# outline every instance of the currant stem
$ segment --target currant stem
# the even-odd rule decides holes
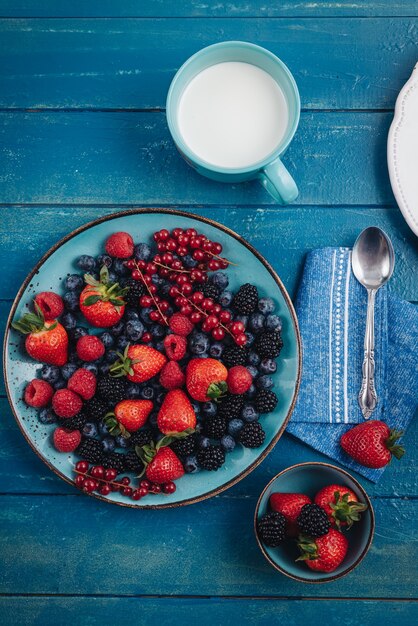
[[[167,319],[161,310],[154,296],[150,290],[149,287],[144,278],[144,276],[136,261],[135,262],[135,267],[138,271],[141,277],[141,279],[145,286],[157,309],[161,316],[161,317],[166,325],[169,326],[168,320]]]
[[[180,297],[184,297],[197,311],[206,317],[208,317],[210,313],[208,313],[202,309],[196,304],[191,300],[179,292],[180,293]],[[225,325],[220,322],[219,321],[219,326],[222,328],[234,339],[234,335],[233,334]]]

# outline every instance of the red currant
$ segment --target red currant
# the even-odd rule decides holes
[[[225,333],[224,329],[220,327],[217,327],[212,330],[212,336],[216,341],[220,341],[224,339],[225,335]]]
[[[189,243],[190,243],[190,247],[193,249],[198,249],[200,246],[200,241],[198,237],[194,236],[192,236]]]
[[[169,239],[166,244],[166,247],[167,251],[174,252],[177,250],[177,244],[175,240],[173,239]]]
[[[172,261],[172,269],[177,270],[179,270],[183,268],[183,266],[180,260],[176,259]]]
[[[134,259],[131,259],[125,262],[125,266],[129,269],[134,269],[135,267],[135,263]]]
[[[247,338],[245,334],[243,333],[234,337],[236,344],[240,346],[244,346],[247,342]]]
[[[184,234],[183,233],[183,229],[179,228],[176,228],[172,230],[172,236],[176,239],[178,239],[180,235]]]
[[[86,461],[78,461],[75,466],[75,470],[82,473],[86,473],[89,467],[89,463]]]
[[[221,254],[222,250],[223,249],[221,244],[217,242],[212,242],[212,252],[217,255]]]
[[[204,253],[202,250],[198,249],[196,249],[193,253],[193,259],[197,261],[203,261],[204,257]]]
[[[85,479],[84,482],[83,487],[83,491],[88,492],[86,493],[91,493],[97,488],[98,484],[96,480],[90,479]]]
[[[147,495],[149,491],[150,490],[143,487],[139,487],[141,488],[137,491],[139,492],[141,497],[143,497]]]
[[[206,324],[210,330],[218,326],[219,324],[219,319],[214,315],[209,315],[206,320]]]
[[[146,489],[148,491],[151,486],[151,482],[146,479],[145,479],[141,481],[139,487],[142,488]]]
[[[155,322],[159,321],[161,318],[160,314],[158,311],[154,310],[150,312],[149,315],[150,320],[154,321]]]
[[[179,246],[177,249],[177,255],[181,257],[183,257],[187,255],[188,251],[188,249],[184,246]]]
[[[111,468],[110,469],[106,469],[104,473],[104,479],[108,481],[112,481],[116,478],[118,473],[117,472],[115,469]]]
[[[229,264],[227,260],[223,259],[220,259],[220,269],[227,269]]]
[[[161,492],[161,485],[157,484],[158,483],[153,483],[149,491],[152,493],[156,494]]]
[[[152,284],[151,283],[148,287],[149,292],[154,295],[157,291],[157,289],[156,285]],[[145,277],[148,278],[150,277]]]
[[[235,335],[239,335],[243,333],[245,331],[245,327],[243,323],[238,321],[236,321],[232,323],[230,327],[231,332]]]
[[[194,293],[193,294],[191,299],[195,304],[199,304],[203,302],[204,298],[204,294],[201,292],[198,291]]]
[[[126,486],[130,484],[130,478],[126,476],[124,476],[120,481],[121,484]]]
[[[141,272],[138,270],[136,269],[132,271],[132,278],[137,281],[141,280],[142,276],[141,277]]]
[[[222,306],[216,303],[213,308],[212,311],[214,314],[219,315],[222,311]]]
[[[169,231],[165,229],[163,229],[159,231],[159,237],[160,241],[166,241],[169,239],[170,235]]]
[[[99,491],[100,494],[105,496],[109,495],[110,492],[111,494],[111,486],[108,484],[102,484],[104,485],[100,486]]]
[[[204,241],[202,247],[205,252],[211,252],[212,248],[212,244],[209,240],[205,240],[207,241]]]
[[[99,479],[103,478],[104,474],[105,471],[103,466],[94,466],[91,470],[90,474],[91,474],[92,477]]]
[[[157,248],[158,252],[163,253],[167,250],[167,244],[161,241],[157,243]]]
[[[193,228],[189,228],[184,232],[190,237],[195,237],[197,235],[197,231]]]
[[[182,285],[181,289],[182,295],[183,293],[186,297],[187,296],[191,295],[193,289],[192,285],[188,282]]]
[[[216,271],[220,269],[220,262],[217,260],[212,258],[208,263],[208,269],[212,271]]]
[[[75,479],[75,484],[78,488],[82,488],[84,485],[85,478],[83,475],[79,474],[78,474]]]
[[[184,274],[180,274],[177,278],[176,280],[177,284],[182,285],[183,285],[189,282],[188,276]]]
[[[129,497],[132,495],[133,491],[134,490],[130,487],[124,486],[126,487],[122,487],[120,491],[121,491],[122,495]]]
[[[141,499],[141,496],[138,489],[132,492],[131,499],[135,501],[137,501]]]
[[[166,494],[171,494],[175,492],[176,490],[176,486],[174,482],[169,482],[163,485],[163,492]]]
[[[190,304],[186,304],[182,306],[181,307],[179,312],[188,317],[189,316],[193,313],[193,308]]]
[[[168,310],[170,305],[169,304],[167,301],[163,301],[159,303],[159,307],[160,309],[164,314]]]
[[[151,342],[152,340],[152,335],[148,332],[147,332],[142,335],[142,342],[147,343]]]
[[[231,314],[229,311],[223,310],[219,313],[219,318],[221,322],[225,324],[230,322],[231,318]]]
[[[202,303],[202,308],[206,311],[210,311],[212,310],[214,305],[214,301],[210,298],[205,298]]]
[[[157,265],[156,267],[155,263],[149,263],[146,269],[146,271],[147,275],[152,276],[152,275],[157,273]]]
[[[169,290],[169,295],[174,298],[178,296],[180,293],[180,292],[177,286],[171,286]]]
[[[140,306],[146,308],[152,305],[152,300],[151,296],[147,295],[143,295],[142,297],[141,295],[139,302]]]
[[[166,252],[162,257],[162,262],[167,265],[170,265],[173,261],[173,256],[170,252]],[[155,258],[154,261],[156,260]]]
[[[200,312],[196,311],[194,311],[190,316],[190,321],[194,324],[198,324],[202,319],[202,315]]]
[[[190,239],[189,235],[182,233],[184,234],[179,235],[178,240],[178,241],[181,247],[182,246],[186,247],[189,245]]]

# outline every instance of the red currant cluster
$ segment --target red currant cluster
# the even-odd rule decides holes
[[[162,485],[156,483],[152,483],[145,479],[140,482],[139,487],[135,489],[130,486],[131,479],[127,476],[122,477],[116,481],[118,474],[117,470],[112,468],[106,469],[102,466],[94,466],[90,468],[88,461],[79,461],[75,466],[75,472],[76,474],[75,483],[77,487],[88,493],[97,492],[101,495],[106,496],[113,492],[119,492],[123,495],[135,501],[139,500],[150,493],[155,494],[159,493],[170,494],[176,492],[176,486],[174,482],[168,482]]]

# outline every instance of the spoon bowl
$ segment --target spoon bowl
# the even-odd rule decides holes
[[[385,284],[391,277],[394,269],[395,259],[392,243],[384,231],[377,227],[369,227],[362,231],[358,237],[354,245],[352,255],[352,266],[353,272],[358,281],[367,289],[372,289],[376,290]]]

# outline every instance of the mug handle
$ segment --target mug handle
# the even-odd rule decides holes
[[[277,203],[284,205],[293,202],[298,196],[299,192],[296,183],[280,159],[279,157],[266,166],[261,171],[258,176],[261,183],[266,190],[274,199]]]

